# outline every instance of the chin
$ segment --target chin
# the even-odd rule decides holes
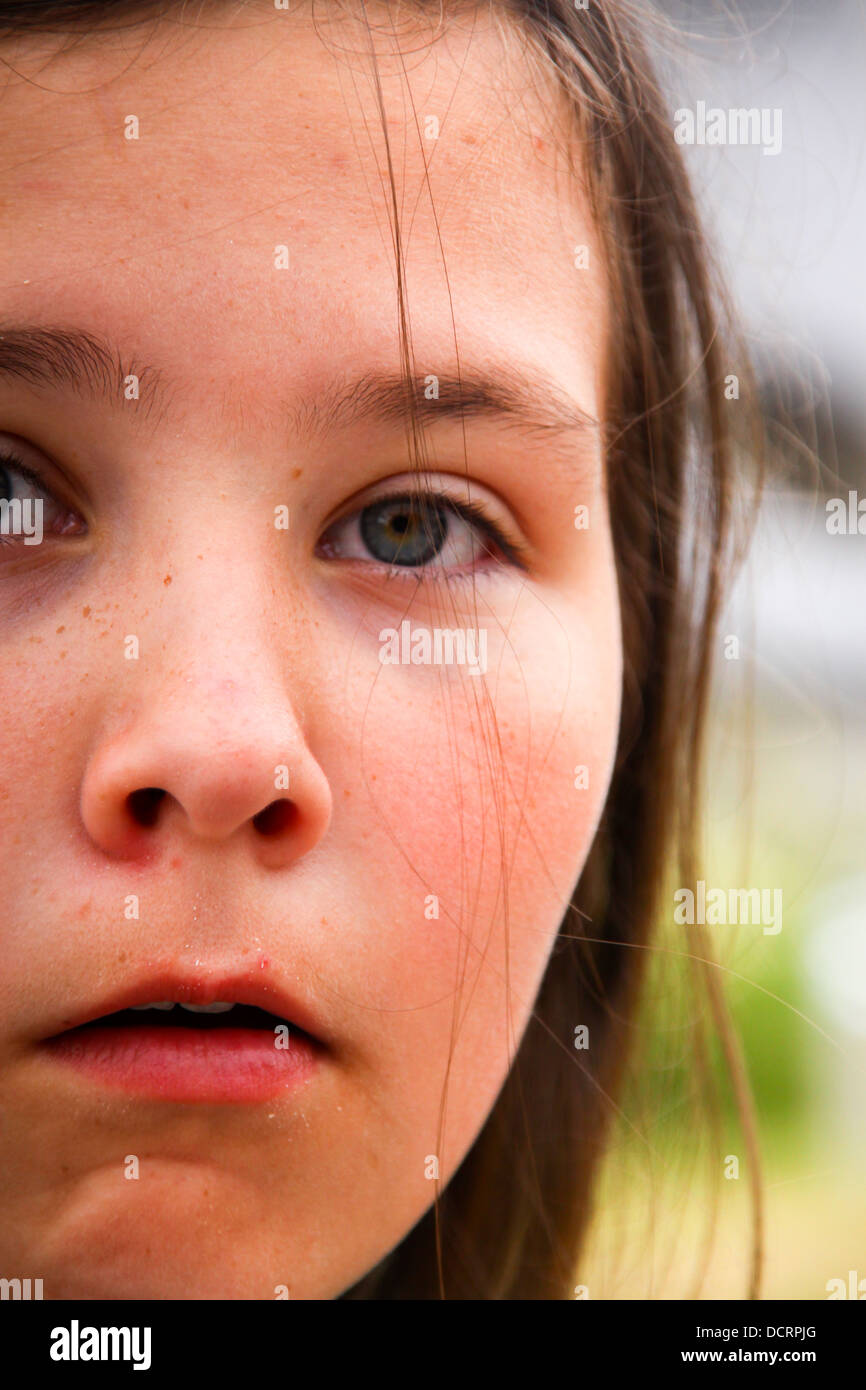
[[[291,1290],[292,1254],[274,1234],[273,1214],[244,1202],[233,1183],[220,1182],[219,1176],[169,1167],[132,1182],[102,1169],[67,1199],[64,1211],[55,1215],[42,1241],[32,1244],[28,1262],[43,1280],[45,1300],[275,1300],[282,1284]]]

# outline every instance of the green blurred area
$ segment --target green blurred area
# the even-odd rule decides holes
[[[738,735],[741,709],[731,702],[717,706],[711,730],[704,876],[708,886],[782,888],[783,929],[773,935],[752,924],[707,927],[750,1083],[757,1120],[765,1213],[762,1297],[827,1298],[826,1281],[853,1271],[866,1278],[866,1016],[858,1021],[856,1006],[866,983],[851,978],[866,954],[851,956],[836,928],[855,920],[861,941],[866,930],[863,830],[866,825],[866,729],[862,724],[842,730],[817,717],[806,731],[801,713],[770,702],[754,711],[750,739]],[[672,910],[659,924],[630,1079],[603,1177],[591,1246],[579,1275],[597,1297],[744,1297],[748,1286],[754,1216],[750,1194],[752,1167],[721,1045],[688,953],[699,953],[693,927],[674,925]],[[710,1042],[704,1064],[698,1044],[702,1024]],[[734,1181],[725,1173],[735,1156],[740,1174]]]

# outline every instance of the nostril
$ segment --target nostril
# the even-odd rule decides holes
[[[263,836],[273,836],[281,834],[293,823],[297,816],[297,809],[293,802],[282,799],[272,802],[253,817],[253,824],[256,830]]]
[[[167,793],[161,788],[144,788],[131,793],[127,798],[127,805],[132,816],[138,825],[145,827],[152,827],[156,822],[160,805]]]

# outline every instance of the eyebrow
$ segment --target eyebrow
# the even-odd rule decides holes
[[[150,405],[160,390],[163,378],[155,368],[139,365],[133,360],[125,363],[119,350],[85,330],[12,325],[0,327],[0,377],[16,378],[37,386],[71,389],[82,395],[121,404],[127,377],[138,376],[139,399]]]
[[[413,417],[423,426],[447,420],[487,419],[546,437],[583,435],[598,432],[599,422],[538,368],[489,359],[487,365],[411,374],[373,370],[347,381],[332,382],[313,398],[304,399],[289,407],[297,430],[322,437],[360,423],[403,424]],[[140,400],[149,406],[167,391],[167,378],[158,368],[124,360],[119,348],[84,330],[26,326],[0,327],[0,377],[19,378],[33,385],[67,389],[111,404],[122,405],[127,377],[138,376]]]
[[[311,433],[326,434],[365,421],[384,424],[403,423],[414,416],[422,426],[445,420],[489,419],[543,435],[585,434],[599,430],[599,423],[543,373],[508,362],[489,361],[485,367],[469,366],[439,372],[415,373],[368,372],[349,383],[333,385],[301,407],[301,423]]]

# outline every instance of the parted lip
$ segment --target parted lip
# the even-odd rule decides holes
[[[164,969],[141,977],[140,981],[123,987],[79,1008],[65,1010],[58,1027],[45,1037],[55,1037],[104,1017],[136,1006],[163,1001],[201,1005],[222,1001],[257,1007],[276,1016],[305,1033],[314,1041],[323,1042],[319,1026],[308,1007],[301,1000],[289,996],[276,979],[266,979],[262,969],[247,972],[211,974],[201,969],[191,973],[176,969]]]

